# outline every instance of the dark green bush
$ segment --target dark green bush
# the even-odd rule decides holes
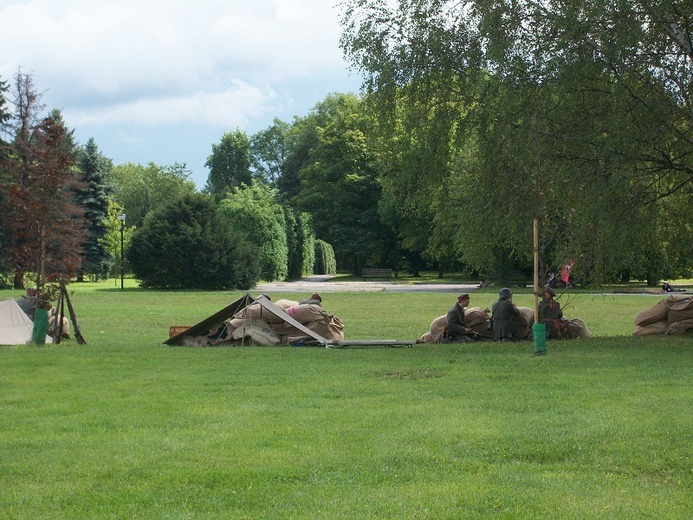
[[[313,269],[315,260],[315,251],[314,247],[315,237],[312,227],[309,214],[300,212],[289,206],[284,206],[285,221],[288,250],[288,277],[291,279],[297,279],[313,273]]]
[[[141,282],[143,287],[216,290],[235,289],[251,289],[259,279],[259,257],[257,249],[241,234],[233,230],[227,220],[219,214],[211,196],[198,193],[188,194],[147,215],[142,226],[133,233],[127,254],[127,258],[134,274]]]
[[[336,261],[333,247],[328,243],[322,240],[316,239],[315,242],[315,259],[314,274],[336,274]]]
[[[275,201],[270,189],[259,185],[250,187],[245,186],[236,189],[223,200],[220,205],[221,214],[228,219],[233,229],[245,234],[252,243],[257,247],[260,257],[260,276],[265,281],[282,280],[287,277],[288,261],[288,250],[285,229],[284,215],[281,206]]]

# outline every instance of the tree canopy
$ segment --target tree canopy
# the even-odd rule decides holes
[[[129,225],[141,226],[145,217],[149,212],[162,206],[171,200],[195,191],[195,185],[189,178],[190,173],[185,165],[177,164],[170,166],[160,166],[150,162],[145,166],[139,164],[129,163],[120,164],[113,167],[111,177],[114,187],[114,198],[123,208]]]
[[[539,217],[542,227],[542,253],[548,264],[580,256],[579,267],[596,282],[632,268],[653,278],[683,267],[671,261],[649,260],[652,238],[666,228],[682,239],[690,239],[690,229],[664,225],[670,214],[647,207],[679,191],[690,192],[693,162],[691,17],[685,2],[541,1],[520,2],[425,0],[380,1],[346,0],[344,6],[342,47],[354,66],[363,73],[379,125],[383,153],[397,169],[384,184],[385,198],[391,198],[398,215],[403,218],[414,207],[427,208],[433,228],[448,233],[456,253],[475,268],[503,271],[531,256],[531,219]],[[427,138],[421,131],[427,128],[440,147],[437,168],[421,168],[415,195],[402,195],[408,164],[415,160]],[[464,224],[449,234],[456,213],[464,215]],[[441,191],[438,205],[425,197]]]
[[[295,199],[299,208],[313,215],[316,235],[333,245],[335,253],[343,265],[351,265],[357,272],[369,262],[378,261],[387,231],[380,223],[378,208],[380,189],[374,159],[367,145],[365,118],[359,106],[360,101],[353,95],[334,95],[319,104],[316,110],[326,112],[328,116],[323,126],[316,126],[316,141],[311,154],[311,162],[300,169],[301,191]]]
[[[225,132],[222,137],[220,143],[212,145],[212,152],[205,164],[210,170],[205,188],[206,192],[213,194],[220,199],[233,189],[243,184],[248,185],[252,184],[251,161],[251,141],[247,134],[239,129],[232,132]]]
[[[236,230],[244,232],[260,251],[263,278],[299,277],[315,269],[317,241],[319,261],[358,273],[363,266],[409,267],[415,274],[421,266],[467,270],[497,280],[513,278],[531,264],[533,220],[540,222],[542,271],[548,273],[568,261],[575,261],[575,274],[590,283],[637,277],[655,284],[660,278],[688,274],[693,268],[693,231],[689,201],[693,191],[693,29],[691,0],[561,0],[557,1],[437,0],[342,0],[342,47],[349,62],[366,78],[362,95],[330,94],[304,116],[297,116],[289,123],[276,119],[271,126],[250,137],[240,129],[225,132],[207,159],[209,174],[204,190]],[[73,179],[76,145],[58,110],[43,118],[43,107],[28,75],[10,89],[0,80],[0,175],[7,189],[0,192],[3,205],[9,202],[10,189],[22,188],[22,175],[38,164],[39,143],[51,142],[56,154],[64,154],[65,179]],[[113,167],[114,201],[127,216],[128,226],[144,227],[147,218],[174,201],[189,200],[179,207],[178,219],[191,209],[203,215],[202,207],[187,198],[195,193],[186,165],[149,165],[122,164]],[[94,240],[86,242],[86,271],[101,272],[110,253],[102,248],[102,220],[113,231],[113,214],[104,218],[105,183],[86,179],[92,192],[82,192],[81,204],[86,210]],[[90,141],[78,157],[79,169],[92,175],[99,170],[95,143]],[[10,218],[0,222],[3,252],[23,247]],[[196,225],[187,242],[214,247],[204,225]]]

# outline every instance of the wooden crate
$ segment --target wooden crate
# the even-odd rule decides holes
[[[190,326],[171,326],[169,329],[169,336],[170,338],[176,336],[192,327]]]

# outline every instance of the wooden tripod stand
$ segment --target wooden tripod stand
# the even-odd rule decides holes
[[[72,323],[74,327],[74,335],[79,344],[86,344],[86,342],[82,335],[69,295],[64,282],[60,282],[60,288],[57,306],[56,306],[58,314],[56,323],[57,327],[57,333],[53,339],[55,344],[59,344],[61,342],[63,333],[63,319],[65,315],[64,309],[66,301]]]

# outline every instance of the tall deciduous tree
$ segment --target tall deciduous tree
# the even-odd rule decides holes
[[[6,162],[9,152],[9,145],[5,140],[6,136],[7,124],[11,117],[7,103],[6,94],[9,90],[9,86],[6,81],[0,79],[0,183],[7,182],[9,173],[7,169]],[[10,269],[11,264],[8,247],[7,225],[4,212],[0,212],[0,286],[5,285],[5,276]],[[5,207],[7,203],[7,195],[4,191],[0,191],[0,207]]]
[[[315,261],[315,235],[313,229],[311,215],[308,213],[300,212],[292,206],[288,205],[283,207],[285,218],[288,253],[288,277],[291,279],[297,279],[313,273]]]
[[[285,122],[275,118],[272,125],[268,128],[255,134],[251,140],[252,164],[258,176],[262,178],[273,187],[277,187],[277,184],[284,171],[288,153],[290,125]]]
[[[127,163],[114,166],[112,172],[115,199],[123,208],[126,215],[128,225],[140,227],[149,212],[167,203],[171,200],[179,198],[186,194],[195,192],[195,184],[190,178],[190,172],[185,165],[178,164],[162,167],[152,163],[145,166],[132,163]]]
[[[391,235],[380,221],[378,210],[381,189],[378,181],[374,158],[369,150],[365,133],[367,122],[356,95],[329,95],[315,110],[323,113],[325,124],[316,128],[317,141],[311,152],[311,162],[300,170],[301,191],[296,200],[300,209],[311,214],[317,237],[332,244],[339,264],[358,273],[364,265],[376,265],[380,263],[387,238]]]
[[[85,187],[77,193],[77,200],[84,210],[87,223],[88,237],[84,244],[84,262],[82,268],[82,274],[91,275],[98,280],[106,277],[114,259],[112,252],[104,242],[107,231],[107,223],[109,200],[113,192],[113,187],[109,178],[112,162],[100,153],[94,139],[90,138],[85,146],[79,151],[78,164]]]
[[[337,270],[336,261],[334,254],[334,251],[331,245],[324,241],[317,239],[315,242],[315,263],[314,270],[315,274],[336,274]]]
[[[68,279],[76,274],[81,266],[81,245],[84,238],[84,219],[82,210],[74,202],[75,191],[81,186],[74,172],[75,159],[71,136],[59,117],[38,118],[41,109],[40,96],[34,91],[32,77],[17,72],[14,94],[15,111],[10,125],[11,145],[5,164],[7,173],[1,190],[8,195],[7,220],[9,233],[8,248],[11,253],[16,274],[30,271],[35,275],[39,301],[44,297],[44,288],[47,281],[59,279]],[[21,285],[22,279],[17,279],[15,285]]]
[[[222,198],[233,189],[243,184],[248,185],[252,184],[251,161],[251,141],[247,134],[239,129],[232,132],[223,133],[220,143],[212,145],[212,152],[205,164],[209,171],[205,191],[212,194],[218,199]]]
[[[318,129],[326,126],[330,119],[330,112],[321,108],[321,104],[317,104],[305,117],[296,117],[286,134],[287,152],[282,170],[282,174],[277,183],[280,199],[285,202],[295,205],[295,201],[301,190],[300,171],[311,164],[313,160],[312,153],[318,142]]]
[[[446,127],[467,129],[455,146],[454,166],[446,180],[427,174],[421,177],[421,188],[428,191],[446,183],[453,195],[449,204],[484,225],[460,227],[454,245],[463,258],[481,267],[495,257],[521,261],[530,256],[532,216],[542,219],[545,242],[543,246],[548,256],[583,255],[582,263],[600,278],[607,278],[625,267],[634,268],[632,258],[648,258],[646,240],[635,233],[656,213],[643,206],[682,189],[692,181],[693,139],[691,101],[693,80],[692,19],[684,3],[669,0],[614,2],[610,0],[543,2],[499,2],[488,0],[403,0],[399,2],[346,0],[342,46],[353,63],[365,73],[383,127],[394,128],[400,116],[395,109],[400,99],[431,100],[424,105],[433,110],[440,99],[452,100],[464,109]],[[616,207],[629,209],[628,229],[617,230],[594,216],[614,216]],[[442,205],[434,218],[450,222]]]

